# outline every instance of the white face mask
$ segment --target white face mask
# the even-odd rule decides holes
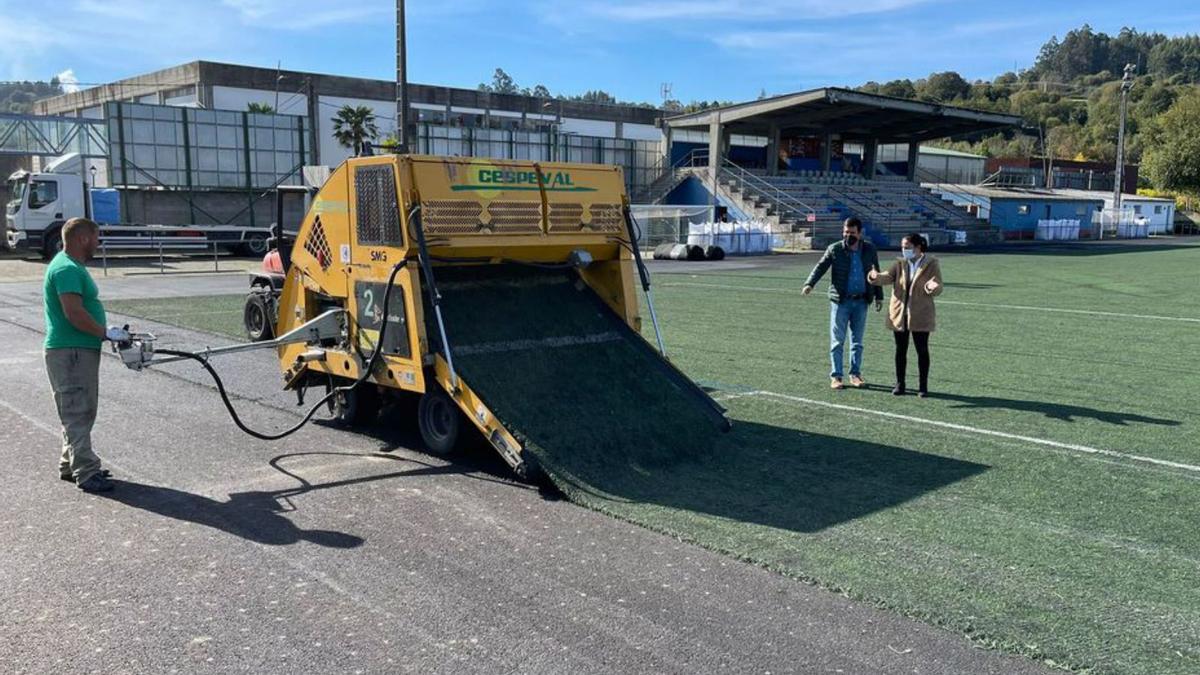
[[[902,249],[902,255],[904,259],[909,261],[913,260],[916,256],[916,249]]]

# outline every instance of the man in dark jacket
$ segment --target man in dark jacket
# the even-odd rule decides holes
[[[881,287],[871,285],[867,279],[868,271],[879,269],[878,253],[873,245],[862,239],[862,224],[857,218],[849,217],[843,223],[843,239],[830,245],[810,274],[802,291],[805,296],[809,295],[818,281],[832,266],[832,277],[828,295],[831,302],[830,320],[831,388],[839,390],[844,388],[843,377],[844,346],[848,327],[851,341],[850,384],[858,389],[866,385],[861,375],[864,334],[869,303],[873,300],[876,312],[881,310],[883,295]]]

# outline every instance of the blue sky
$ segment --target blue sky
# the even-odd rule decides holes
[[[969,79],[984,78],[1031,64],[1043,41],[1085,23],[1114,34],[1123,24],[1173,35],[1200,31],[1200,5],[1193,0],[1143,0],[1139,3],[1066,0],[580,0],[408,0],[409,78],[416,82],[474,87],[501,66],[523,87],[543,83],[555,92],[577,93],[599,87],[625,100],[660,102],[660,84],[671,82],[675,99],[739,100],[814,87],[923,76],[934,70],[957,70]],[[394,76],[394,2],[388,0],[42,0],[0,0],[0,79],[43,79],[69,70],[81,83],[102,82],[198,59],[271,66],[280,60],[285,68],[388,79]]]

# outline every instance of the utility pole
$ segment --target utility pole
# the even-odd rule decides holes
[[[407,86],[406,51],[405,8],[404,0],[396,0],[396,61],[397,65],[396,80],[396,97],[397,151],[402,154],[406,154],[410,152],[409,146],[408,129],[409,106]]]
[[[1133,86],[1136,67],[1132,64],[1126,64],[1122,80],[1121,89],[1120,116],[1116,164],[1114,183],[1114,198],[1113,203],[1114,217],[1120,220],[1122,192],[1124,157],[1124,151],[1125,129],[1128,93]]]

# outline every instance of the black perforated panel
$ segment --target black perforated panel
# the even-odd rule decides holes
[[[392,165],[359,166],[355,169],[356,215],[356,228],[359,245],[377,245],[402,246],[402,242],[399,214],[393,169]]]

